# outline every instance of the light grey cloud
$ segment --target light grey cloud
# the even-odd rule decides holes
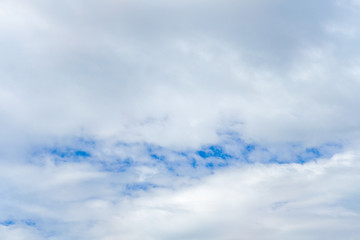
[[[288,3],[283,1],[201,2],[154,2],[104,1],[47,3],[42,1],[36,1],[31,4],[23,1],[3,1],[2,6],[2,67],[1,75],[3,124],[8,131],[8,140],[13,135],[17,136],[13,143],[24,136],[65,135],[84,132],[104,136],[115,135],[125,141],[146,141],[174,147],[193,146],[219,141],[216,131],[226,128],[241,133],[245,138],[271,142],[276,141],[308,142],[310,138],[315,143],[356,138],[358,114],[352,110],[358,101],[357,93],[358,83],[356,75],[358,51],[353,43],[357,38],[356,34],[350,40],[343,34],[336,34],[339,24],[345,28],[353,28],[358,19],[352,11],[331,1]],[[229,122],[242,122],[240,129],[230,127]]]
[[[104,0],[78,1],[2,0],[0,5],[0,189],[2,196],[0,203],[0,236],[5,239],[181,239],[328,239],[353,238],[358,235],[359,209],[356,201],[359,197],[358,177],[359,110],[359,30],[359,1],[263,1],[220,1]],[[336,152],[344,153],[330,158]]]

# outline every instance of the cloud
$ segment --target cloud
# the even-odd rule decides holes
[[[117,234],[129,233],[125,236],[131,239],[139,239],[143,237],[153,239],[245,239],[249,238],[256,239],[274,238],[281,239],[301,239],[305,238],[314,239],[325,237],[331,239],[336,239],[341,235],[351,238],[357,235],[358,208],[350,208],[343,204],[344,199],[352,198],[358,191],[356,184],[357,155],[345,154],[340,156],[336,156],[328,161],[322,160],[317,163],[309,163],[304,165],[292,164],[280,166],[276,165],[268,166],[260,165],[225,171],[205,179],[195,186],[179,190],[175,192],[167,192],[147,198],[136,200],[134,208],[130,213],[122,218],[114,218],[108,228],[104,231],[109,233],[109,239],[116,239]],[[133,226],[143,226],[141,232],[136,232]],[[120,228],[112,234],[112,226]],[[354,184],[348,184],[350,179],[354,180]]]
[[[329,141],[342,141],[357,138],[356,122],[360,116],[352,110],[358,99],[356,78],[349,73],[349,63],[356,69],[357,49],[347,50],[344,41],[350,41],[345,37],[328,35],[327,23],[340,24],[346,28],[348,19],[354,21],[355,15],[343,16],[347,10],[327,1],[316,4],[308,2],[295,3],[255,1],[226,2],[175,2],[170,4],[159,1],[148,3],[137,1],[101,1],[48,4],[38,0],[30,4],[21,1],[3,1],[3,25],[2,63],[4,67],[1,73],[3,125],[8,129],[6,142],[36,141],[35,137],[62,136],[88,134],[99,136],[115,136],[123,141],[135,142],[144,141],[176,148],[195,147],[220,141],[217,131],[236,131],[248,139],[265,142],[302,142],[306,144],[319,144]],[[294,14],[301,8],[307,15]]]
[[[318,238],[336,239],[340,236],[350,238],[358,235],[359,213],[360,209],[357,202],[359,190],[357,183],[359,167],[358,154],[349,152],[329,158],[303,164],[266,165],[260,164],[224,169],[204,178],[189,180],[175,188],[131,189],[138,193],[135,197],[121,192],[121,178],[127,177],[126,173],[121,174],[95,173],[93,167],[74,163],[63,166],[21,167],[2,169],[1,181],[7,186],[6,197],[1,200],[3,223],[12,218],[11,224],[3,224],[2,230],[19,239],[26,239],[22,234],[34,232],[45,238],[53,233],[49,239],[64,239],[68,238],[87,239],[118,239],[119,237],[129,239],[238,239],[263,239],[267,238],[288,239]],[[16,177],[15,172],[22,177]]]
[[[0,174],[2,198],[0,202],[0,236],[6,239],[194,239],[320,239],[354,238],[357,234],[359,190],[357,186],[359,127],[359,94],[358,1],[240,1],[183,1],[104,0],[48,2],[44,1],[5,0],[0,3]]]

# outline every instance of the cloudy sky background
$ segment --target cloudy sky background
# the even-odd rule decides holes
[[[140,239],[221,239],[356,239],[360,234],[360,148],[360,46],[360,0],[317,1],[251,0],[198,1],[128,0],[51,1],[0,0],[0,237],[5,240]]]

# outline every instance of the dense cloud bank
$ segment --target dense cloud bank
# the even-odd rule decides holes
[[[4,144],[40,142],[49,137],[88,134],[103,137],[115,137],[124,142],[146,142],[175,148],[196,147],[220,141],[218,132],[236,132],[246,139],[270,144],[286,142],[302,143],[306,145],[358,140],[359,113],[355,110],[359,101],[358,88],[359,51],[355,44],[357,40],[358,7],[354,1],[304,1],[295,3],[283,1],[169,1],[80,1],[74,2],[18,1],[1,1],[1,107]]]

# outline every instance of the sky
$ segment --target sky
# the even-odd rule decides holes
[[[360,234],[360,123],[360,0],[344,0],[289,1],[281,0],[150,0],[76,0],[51,1],[0,0],[0,238],[6,240],[253,240],[276,239],[280,240],[357,239]]]

